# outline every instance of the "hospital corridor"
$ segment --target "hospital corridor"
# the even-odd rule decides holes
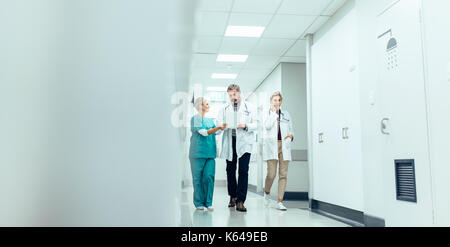
[[[450,0],[134,0],[78,0],[0,0],[0,227],[174,227],[178,228],[289,227],[333,228],[372,227],[450,227],[450,163],[449,159],[450,121]]]

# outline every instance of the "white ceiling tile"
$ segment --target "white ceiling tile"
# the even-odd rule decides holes
[[[305,33],[306,34],[312,34],[318,31],[331,17],[327,16],[319,16],[315,21],[307,30]]]
[[[213,69],[210,69],[211,72],[209,76],[212,76],[210,75],[214,73],[223,74],[240,74],[238,73],[242,70],[241,69],[235,68],[230,69],[217,67]]]
[[[229,15],[231,16],[230,17],[228,25],[237,26],[261,26],[266,27],[269,23],[272,17],[272,15],[264,14],[249,14],[237,13],[233,13]]]
[[[237,79],[239,82],[243,83],[251,81],[259,80],[263,78],[269,71],[270,73],[270,69],[245,69],[243,70],[242,70]]]
[[[258,13],[263,13],[274,14],[277,9],[282,1],[283,0],[235,0],[232,10],[233,12],[237,12]]]
[[[222,39],[221,37],[198,37],[194,44],[194,53],[217,53],[221,45]]]
[[[221,62],[217,62],[215,66],[216,69],[225,70],[225,69],[230,70],[239,70],[244,68],[245,67],[245,63],[239,63]]]
[[[197,26],[197,35],[204,36],[222,36],[224,35],[227,24],[228,17],[228,13],[208,12],[200,12],[199,15]]]
[[[247,63],[245,67],[245,69],[269,69],[273,68],[276,63],[278,62],[279,58],[279,56],[250,56],[247,61]]]
[[[216,61],[215,66],[216,71],[217,69],[221,71],[233,71],[240,70],[244,68],[246,63],[236,62],[217,62]]]
[[[302,40],[298,40],[289,50],[285,55],[286,56],[302,56],[302,57],[306,56],[306,40],[300,39]]]
[[[194,70],[199,69],[210,72],[210,74],[215,73],[229,73],[231,71],[234,73],[236,73],[243,68],[244,68],[246,63],[224,62],[218,62],[216,61],[217,57],[217,55],[205,54],[195,54],[194,53],[193,58],[191,65]],[[219,72],[216,71],[221,71]]]
[[[271,22],[264,33],[262,38],[277,38],[296,39],[300,37],[305,31],[313,22],[316,18],[313,16],[307,16],[285,15],[276,15]]]
[[[272,70],[272,68],[270,69],[246,69],[242,70],[236,81],[237,81],[243,90],[243,92],[249,94],[257,87]]]
[[[280,58],[280,62],[299,63],[306,63],[306,57],[299,57],[285,56]]]
[[[232,0],[199,0],[198,2],[197,9],[201,11],[230,11],[232,4]]]
[[[283,55],[286,51],[296,40],[282,39],[261,39],[260,41],[253,51],[251,55],[262,56],[279,56]]]
[[[308,0],[284,0],[280,8],[277,13],[278,14],[284,14],[307,15],[313,15],[317,16],[321,14],[329,5],[333,0],[312,0],[314,1]]]
[[[259,39],[255,38],[249,38],[229,37],[225,37],[220,48],[219,52],[223,54],[228,54],[245,55],[249,55],[258,42]]]
[[[331,16],[335,14],[337,10],[343,6],[347,1],[348,0],[333,0],[333,1],[328,7],[322,14],[323,15]]]
[[[235,80],[227,79],[212,79],[211,76],[213,73],[226,74],[239,74],[240,70],[241,69],[235,69],[215,68],[195,68],[191,70],[190,83],[193,84],[199,83],[200,84],[204,84],[210,86],[218,86],[222,85],[219,83],[227,83]]]
[[[194,84],[204,82],[204,81],[209,79],[211,74],[210,70],[208,69],[193,69],[191,70],[190,79],[190,83]]]
[[[194,68],[203,67],[215,67],[217,55],[213,54],[194,54],[193,56],[193,60],[192,64]]]

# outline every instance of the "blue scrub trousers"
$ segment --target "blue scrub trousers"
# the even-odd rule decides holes
[[[194,190],[193,200],[195,207],[208,207],[212,206],[214,188],[215,170],[215,159],[211,158],[190,158],[192,176],[193,180],[193,184]]]

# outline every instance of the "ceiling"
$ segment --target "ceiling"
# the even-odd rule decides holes
[[[251,93],[268,74],[281,62],[292,62],[305,63],[306,47],[305,35],[309,33],[315,33],[347,0],[198,0],[196,15],[196,28],[191,65],[190,85],[201,84],[205,87],[225,87],[232,82],[237,82],[245,93]],[[224,37],[225,31],[228,25],[241,26],[262,26],[266,27],[264,32],[260,38]],[[249,55],[246,63],[215,62],[218,54],[226,54]],[[212,73],[233,73],[239,75],[235,80],[225,79],[211,79]]]

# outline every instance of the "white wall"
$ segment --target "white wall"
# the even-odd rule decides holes
[[[256,153],[251,154],[254,156],[257,155],[256,160],[250,163],[249,176],[249,184],[257,186],[257,191],[262,192],[264,189],[264,180],[267,172],[265,163],[262,159],[262,132],[261,126],[262,116],[262,112],[270,107],[270,93],[277,91],[281,91],[281,76],[282,74],[280,65],[278,65],[272,72],[250,96],[246,99],[254,105],[258,112],[258,141],[256,144]]]
[[[0,206],[0,221],[2,226],[177,226],[177,202],[179,182],[179,137],[170,124],[171,103],[169,98],[176,88],[172,52],[177,49],[167,31],[180,23],[173,23],[173,14],[178,12],[174,1],[137,1],[130,5],[129,1],[60,1],[19,1],[3,1],[0,17],[0,27],[3,37],[0,41],[0,119],[0,194],[2,198]],[[183,11],[189,11],[189,6],[184,6]]]
[[[430,143],[433,186],[435,206],[435,223],[439,226],[450,226],[450,195],[448,191],[450,184],[448,177],[450,173],[450,168],[448,158],[448,141],[450,138],[450,118],[448,113],[450,112],[450,101],[449,97],[450,87],[450,34],[447,30],[450,19],[448,12],[450,8],[450,2],[446,0],[424,0],[422,4],[423,8],[425,55],[425,62],[427,71],[426,78],[429,124]]]
[[[362,153],[364,197],[364,212],[369,215],[377,217],[384,218],[384,211],[383,186],[379,183],[383,180],[381,167],[382,159],[381,155],[382,137],[380,134],[380,115],[377,102],[379,89],[378,86],[376,51],[377,41],[374,37],[376,28],[375,18],[392,0],[362,0],[356,2],[358,18],[358,41],[359,63],[360,95],[361,119],[362,137]]]
[[[443,32],[450,20],[446,12],[450,7],[448,1],[443,0],[439,1],[427,0],[421,1],[422,9],[423,30],[425,78],[423,97],[426,97],[427,106],[427,112],[417,117],[424,119],[428,118],[428,130],[430,150],[432,188],[433,200],[429,197],[431,192],[425,188],[431,185],[419,185],[419,200],[426,198],[427,202],[433,204],[433,210],[425,207],[413,214],[417,217],[401,216],[403,219],[393,216],[398,212],[402,212],[404,204],[399,203],[395,204],[385,201],[396,199],[386,198],[386,189],[394,189],[386,187],[386,183],[392,184],[391,178],[385,177],[393,171],[384,171],[381,164],[385,163],[383,150],[385,139],[380,133],[380,122],[384,114],[381,107],[383,92],[379,82],[377,52],[377,16],[396,0],[358,0],[350,1],[315,35],[315,39],[334,28],[337,22],[345,17],[349,6],[354,6],[357,12],[357,24],[358,62],[359,90],[362,137],[361,142],[362,153],[364,205],[363,210],[365,214],[385,219],[387,226],[393,225],[406,225],[410,226],[423,223],[428,220],[418,220],[425,215],[434,215],[434,224],[447,227],[450,223],[450,215],[448,211],[450,200],[446,189],[450,186],[447,177],[449,171],[446,158],[446,142],[450,137],[449,129],[450,119],[446,113],[450,108],[450,101],[447,95],[450,85],[450,52],[448,46],[450,39],[448,32]],[[429,183],[426,170],[423,166],[418,177],[422,177],[418,183]]]
[[[284,99],[282,108],[286,109],[290,114],[293,122],[294,134],[295,136],[293,145],[291,145],[292,150],[307,150],[308,148],[306,109],[306,64],[290,63],[281,63],[282,69],[282,86],[281,90]],[[309,176],[308,161],[294,161],[289,163],[288,180],[286,191],[293,192],[309,192]],[[279,185],[277,181],[274,183],[274,187]]]
[[[385,175],[391,171],[384,171],[379,167],[383,163],[383,138],[379,133],[380,120],[384,117],[380,104],[383,100],[381,87],[378,81],[376,52],[377,40],[372,37],[378,35],[371,30],[377,30],[376,16],[395,1],[369,1],[359,0],[357,4],[359,15],[360,70],[361,84],[361,98],[363,133],[363,140],[364,186],[366,195],[365,200],[366,204],[365,213],[386,219],[386,225],[423,225],[431,221],[432,208],[423,208],[415,213],[416,217],[412,218],[394,212],[407,211],[402,208],[406,203],[397,203],[397,207],[389,201],[396,199],[383,198],[383,194],[388,194],[379,183],[384,179],[385,190],[392,191],[392,183]],[[433,177],[437,178],[441,174],[445,174],[446,170],[442,168],[443,150],[439,150],[443,139],[448,139],[450,136],[446,128],[439,128],[439,124],[445,124],[448,120],[442,113],[442,108],[448,108],[449,102],[441,93],[445,91],[445,69],[449,59],[442,56],[443,49],[447,49],[442,31],[448,18],[438,13],[449,3],[423,0],[422,4],[429,7],[423,19],[424,23],[423,38],[425,48],[423,52],[425,56],[426,75],[425,85],[427,86],[421,97],[415,97],[417,102],[425,96],[428,100],[428,113],[422,113],[418,117],[422,119],[428,119],[431,156],[431,168],[435,172]],[[428,166],[425,162],[420,162],[417,177],[419,202],[417,207],[424,204],[434,204],[434,221],[448,223],[448,216],[443,209],[440,216],[438,212],[440,207],[448,208],[448,198],[445,193],[439,193],[449,186],[443,179],[439,182],[435,180],[432,187],[435,197],[432,203],[430,196],[428,167],[423,167],[423,163]],[[426,130],[422,130],[421,133],[417,133],[413,136],[427,135]],[[415,115],[420,114],[416,108]],[[386,188],[387,181],[390,185]],[[438,20],[437,16],[443,18]]]
[[[360,115],[358,89],[358,74],[357,19],[356,10],[353,1],[350,1],[332,17],[329,22],[314,35],[314,42],[312,46],[312,96],[313,156],[313,173],[314,199],[325,202],[361,211],[365,210],[364,205],[362,184],[361,145],[361,138]],[[344,127],[349,127],[349,140],[343,140],[341,132]],[[324,133],[324,143],[318,143],[318,133]]]
[[[284,63],[280,63],[274,70],[261,84],[248,99],[252,102],[259,108],[259,117],[261,118],[262,112],[269,110],[270,104],[270,97],[273,92],[278,91],[282,92],[283,96],[283,104],[282,108],[286,109],[290,113],[293,120],[295,139],[292,149],[307,150],[306,101],[306,68],[305,64]],[[293,192],[308,192],[309,188],[309,179],[308,162],[295,161],[290,163],[288,174],[288,181],[286,191]],[[257,186],[259,191],[263,191],[264,182],[267,172],[267,164],[262,159],[261,149],[262,141],[259,137],[258,150],[258,157],[257,161],[253,162],[249,175],[249,183]],[[271,190],[272,196],[277,194],[278,179],[276,178]],[[259,136],[263,135],[260,132]]]

